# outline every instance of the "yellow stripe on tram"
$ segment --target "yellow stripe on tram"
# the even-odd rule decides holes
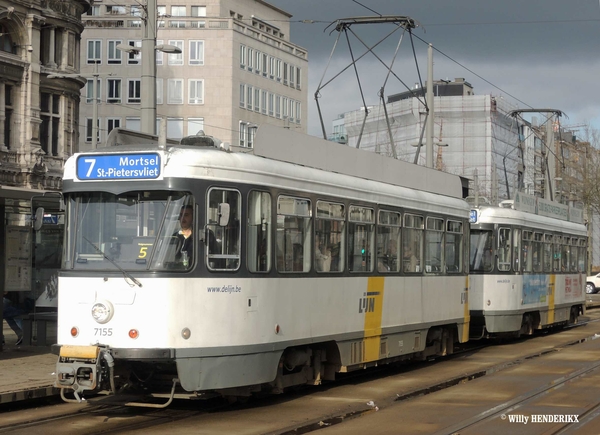
[[[548,324],[554,323],[555,313],[555,304],[556,278],[556,274],[551,274],[549,283],[548,292]]]
[[[384,277],[368,277],[367,293],[361,302],[361,306],[365,311],[364,334],[364,348],[365,362],[374,361],[380,359],[381,330],[384,294]]]
[[[464,316],[464,322],[463,324],[462,337],[458,339],[461,343],[468,341],[469,335],[470,316],[469,303],[469,297],[470,285],[469,276],[467,274],[465,284],[465,291],[463,292]]]

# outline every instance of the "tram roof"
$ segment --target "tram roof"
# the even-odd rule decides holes
[[[235,147],[237,152],[226,152],[210,147],[167,143],[165,164],[162,176],[166,178],[202,178],[283,187],[293,190],[373,201],[401,206],[400,199],[408,200],[411,206],[438,212],[449,212],[463,215],[468,208],[462,197],[462,185],[459,177],[376,154],[268,125],[264,125],[259,128],[253,149]],[[159,149],[157,137],[121,131],[122,138],[113,138],[114,146],[83,154],[99,154],[128,153]],[[89,190],[106,190],[116,192],[132,188],[112,181],[84,181]],[[81,153],[70,158],[65,167],[65,190],[70,191],[75,187],[70,180],[76,181],[75,162]],[[76,190],[83,188],[80,184]]]

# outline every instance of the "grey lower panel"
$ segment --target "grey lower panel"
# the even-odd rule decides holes
[[[551,324],[549,317],[549,311],[547,307],[533,308],[519,310],[493,311],[487,311],[483,314],[481,311],[471,312],[472,317],[485,315],[485,322],[486,328],[489,333],[496,333],[515,332],[520,330],[524,314],[536,312],[540,314],[540,326],[546,326]],[[558,323],[568,321],[570,314],[570,310],[572,306],[582,305],[578,301],[571,304],[562,304],[554,307],[554,318],[552,323]]]
[[[214,390],[259,384],[271,382],[275,379],[282,351],[253,354],[198,358],[176,358],[178,375],[181,385],[186,391]]]

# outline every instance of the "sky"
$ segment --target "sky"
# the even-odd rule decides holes
[[[521,109],[548,108],[560,110],[566,115],[559,120],[564,127],[588,124],[600,130],[600,0],[298,0],[266,0],[271,4],[292,14],[290,41],[308,50],[309,68],[308,99],[308,133],[314,135],[322,135],[314,94],[320,82],[325,83],[352,62],[344,33],[327,67],[338,32],[328,25],[337,20],[350,17],[386,15],[407,16],[421,24],[413,32],[414,47],[422,83],[427,79],[427,43],[434,46],[433,80],[463,78],[473,86],[475,94],[501,96]],[[363,107],[355,72],[350,69],[321,89],[319,100],[327,133],[331,133],[331,122],[339,114]],[[383,86],[387,69],[371,54],[356,63],[367,106],[379,103],[378,91]],[[393,71],[406,85],[413,86],[419,79],[410,40],[407,33],[400,46]],[[367,44],[374,44],[393,30],[392,24],[374,25],[369,24],[350,27]],[[401,34],[396,32],[375,49],[378,57],[390,64]],[[385,87],[385,96],[402,92],[407,88],[396,78],[390,76]],[[366,50],[357,37],[351,36],[350,47],[356,58]]]

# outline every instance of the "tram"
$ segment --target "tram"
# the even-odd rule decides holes
[[[470,254],[470,280],[471,338],[494,337],[517,337],[523,334],[530,335],[536,330],[556,326],[576,323],[578,316],[585,312],[585,278],[587,251],[587,233],[581,210],[518,192],[514,200],[504,201],[498,206],[482,205],[471,210]]]
[[[400,360],[452,353],[455,344],[469,339],[468,254],[470,210],[458,177],[264,124],[258,130],[254,149],[234,149],[207,136],[193,136],[176,143],[160,143],[156,137],[114,129],[104,149],[74,155],[66,162],[63,183],[67,221],[62,268],[59,275],[58,342],[52,349],[58,355],[56,384],[64,400],[80,400],[85,393],[104,391],[114,394],[142,391],[166,396],[169,404],[174,395],[243,397],[259,392],[277,393],[293,385],[312,384],[335,379],[335,374]],[[185,250],[181,240],[183,211],[192,211],[193,230]]]

